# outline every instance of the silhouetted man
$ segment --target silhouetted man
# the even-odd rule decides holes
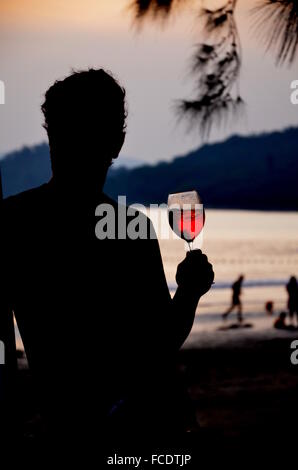
[[[198,299],[209,290],[214,277],[211,265],[201,251],[194,251],[179,265],[177,273],[178,290],[171,300],[163,269],[158,242],[154,238],[144,239],[114,238],[99,240],[95,234],[95,208],[102,203],[112,205],[117,216],[120,207],[102,192],[109,166],[119,153],[125,139],[125,92],[111,75],[102,70],[92,70],[72,74],[64,80],[57,82],[47,91],[42,109],[49,140],[53,177],[49,183],[4,201],[1,208],[1,248],[4,255],[1,270],[1,312],[2,324],[6,324],[6,335],[9,328],[9,313],[14,311],[36,387],[47,433],[84,436],[96,429],[137,433],[181,429],[183,419],[175,408],[176,393],[171,364],[175,355],[191,331]],[[127,224],[136,216],[127,215]]]

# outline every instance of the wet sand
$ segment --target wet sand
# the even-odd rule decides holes
[[[224,438],[258,436],[265,438],[269,435],[282,438],[296,426],[298,415],[297,398],[298,394],[298,366],[292,365],[290,360],[291,348],[291,338],[278,338],[269,340],[253,340],[229,347],[185,349],[180,352],[180,367],[184,374],[195,409],[197,418],[203,430],[219,435]]]

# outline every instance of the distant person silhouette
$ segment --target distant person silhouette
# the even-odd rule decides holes
[[[297,327],[296,327],[292,324],[287,325],[286,322],[287,313],[285,312],[281,312],[278,317],[275,321],[273,326],[277,329],[281,329],[291,331],[296,331],[297,329]]]
[[[291,276],[288,283],[287,283],[286,287],[288,294],[288,310],[290,319],[292,323],[295,319],[296,316],[297,327],[298,325],[298,287],[297,280],[295,276]]]
[[[244,278],[242,274],[238,279],[232,286],[232,300],[231,305],[227,311],[223,314],[223,319],[226,319],[231,312],[236,308],[237,308],[238,312],[238,321],[241,322],[243,321],[242,311],[241,292],[242,285]]]
[[[49,183],[3,201],[1,205],[1,316],[3,324],[13,309],[35,383],[46,432],[50,435],[74,436],[86,439],[95,432],[123,432],[123,435],[180,432],[185,426],[183,412],[178,410],[179,392],[174,371],[175,355],[191,331],[198,300],[210,289],[214,276],[212,267],[199,249],[189,253],[177,270],[177,290],[172,300],[167,286],[157,239],[138,239],[120,238],[99,240],[95,235],[95,208],[102,203],[110,204],[115,211],[117,221],[120,208],[117,203],[104,194],[103,188],[108,170],[113,160],[118,157],[125,138],[126,118],[125,91],[110,74],[101,69],[76,72],[61,81],[57,81],[47,90],[42,108],[49,140],[53,176]],[[127,213],[126,225],[135,217]],[[0,339],[5,339],[5,333],[0,331]],[[151,228],[149,219],[145,219],[147,224]]]
[[[269,300],[265,304],[265,310],[267,314],[271,316],[272,314],[273,316],[274,310],[274,302]]]
[[[278,317],[274,322],[274,328],[279,329],[288,329],[287,325],[286,324],[286,316],[287,316],[286,312],[281,312]]]

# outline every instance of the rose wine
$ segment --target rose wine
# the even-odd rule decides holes
[[[169,223],[173,231],[180,237],[184,240],[189,243],[193,241],[200,233],[204,225],[205,214],[203,209],[189,209],[169,208],[168,215],[169,213]]]

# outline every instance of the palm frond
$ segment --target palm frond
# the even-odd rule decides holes
[[[285,63],[291,64],[294,60],[298,53],[298,0],[262,0],[258,5],[254,7],[252,11],[256,28],[261,34],[268,50],[271,49],[276,49],[276,60],[277,64],[281,65]]]
[[[193,57],[192,62],[191,72],[197,76],[196,97],[192,100],[183,100],[178,103],[178,117],[187,117],[190,127],[197,126],[202,137],[208,137],[213,126],[220,126],[223,121],[227,122],[231,116],[239,113],[243,108],[244,103],[239,93],[239,86],[238,81],[241,64],[241,52],[239,39],[234,17],[235,0],[228,0],[224,7],[213,11],[205,9],[200,13],[205,22],[204,30],[209,42],[198,44],[196,52]]]
[[[215,99],[211,99],[207,96],[203,96],[199,99],[191,101],[180,101],[178,104],[178,116],[183,117],[187,116],[189,124],[189,130],[197,127],[202,138],[204,139],[209,137],[211,131],[214,126],[218,128],[228,124],[232,120],[242,116],[245,104],[240,96],[233,97],[228,93],[223,96]]]
[[[130,5],[130,9],[132,9],[136,21],[139,23],[146,19],[159,20],[163,21],[167,19],[171,14],[174,11],[183,4],[184,4],[193,0],[133,0]]]

